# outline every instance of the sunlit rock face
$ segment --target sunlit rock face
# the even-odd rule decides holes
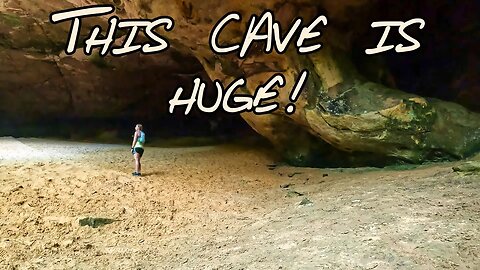
[[[158,76],[159,71],[171,73],[198,73],[200,64],[210,79],[219,79],[226,85],[241,75],[248,80],[247,91],[253,93],[257,85],[264,83],[274,74],[280,72],[285,76],[287,84],[284,89],[291,89],[301,70],[307,68],[311,73],[296,105],[297,111],[292,116],[280,111],[262,116],[243,112],[242,117],[255,131],[269,139],[292,163],[303,165],[316,165],[326,160],[339,160],[339,165],[352,164],[376,164],[393,161],[418,162],[462,158],[480,149],[480,116],[458,105],[420,96],[394,89],[399,85],[390,69],[391,63],[382,60],[351,61],[355,58],[354,50],[368,29],[369,17],[374,15],[381,1],[320,1],[308,0],[286,1],[271,0],[247,1],[150,1],[144,0],[84,1],[3,1],[0,7],[0,62],[0,89],[2,113],[8,117],[59,116],[73,114],[83,117],[110,116],[125,113],[136,102],[148,102],[152,100],[148,93],[162,93],[168,89],[173,92],[177,85],[191,85],[191,77]],[[86,57],[79,53],[73,56],[65,56],[62,52],[70,25],[66,23],[55,25],[48,24],[48,16],[51,11],[91,4],[95,2],[111,3],[116,6],[117,15],[123,18],[150,18],[167,15],[175,19],[175,30],[164,34],[181,59],[168,52],[153,56],[131,55],[121,58]],[[261,42],[254,45],[243,60],[234,54],[215,55],[209,47],[209,35],[215,23],[229,11],[239,11],[242,15],[243,21],[229,24],[222,32],[219,41],[221,45],[239,43],[247,28],[248,18],[253,14],[259,15],[266,9],[272,10],[285,31],[295,17],[302,16],[307,23],[322,13],[329,18],[329,26],[322,30],[322,51],[306,55],[298,55],[293,46],[284,54],[265,54]],[[92,24],[105,24],[107,18],[92,18],[84,21],[82,35],[86,35]],[[461,88],[465,81],[476,80],[470,68],[464,77],[455,79],[452,88]],[[169,105],[164,95],[158,94],[149,109]],[[281,92],[277,99],[282,109],[290,103],[288,92]],[[469,100],[470,91],[461,90],[457,100]],[[161,87],[153,83],[157,78],[162,80]],[[141,111],[145,116],[156,112]],[[100,78],[109,78],[107,83]]]

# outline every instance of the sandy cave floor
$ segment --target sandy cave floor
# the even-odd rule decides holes
[[[114,145],[79,143],[34,139],[0,138],[0,269],[480,269],[480,176],[452,172],[453,163],[431,165],[409,170],[349,169],[320,169],[283,166],[268,167],[276,161],[262,150],[235,146],[221,146],[178,148],[147,148],[143,163],[145,177],[137,178],[131,176],[133,164],[128,145]],[[97,228],[79,225],[79,220],[85,217],[98,217],[115,219],[113,223]]]

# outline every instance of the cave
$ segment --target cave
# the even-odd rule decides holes
[[[210,137],[210,142],[239,138],[243,135],[253,134],[239,116],[219,112],[204,114],[197,109],[192,110],[187,116],[180,109],[170,114],[168,110],[168,103],[179,86],[190,89],[195,75],[208,79],[207,75],[197,60],[172,49],[168,54],[157,56],[131,55],[121,58],[108,57],[103,58],[96,54],[90,56],[78,67],[80,63],[72,59],[64,59],[57,67],[55,63],[50,66],[52,74],[39,74],[32,80],[41,80],[41,85],[36,81],[29,82],[29,85],[10,77],[8,83],[16,91],[32,91],[29,97],[18,97],[18,92],[7,93],[19,103],[13,103],[6,97],[3,101],[13,106],[14,113],[8,112],[8,106],[2,107],[8,116],[2,119],[2,134],[17,137],[47,137],[80,140],[109,142],[119,142],[131,135],[135,123],[143,123],[153,138],[168,139],[178,137],[203,138]],[[205,97],[208,103],[212,98],[211,92],[207,91]],[[25,109],[27,102],[36,103]],[[82,69],[81,73],[76,72],[77,67]],[[57,79],[55,72],[62,73]],[[188,95],[191,90],[187,90],[183,95]]]
[[[4,0],[0,2],[0,269],[358,269],[479,269],[480,226],[480,93],[478,56],[480,1],[476,0],[341,0],[47,0]],[[214,25],[232,11],[242,15],[224,26],[215,39],[220,48],[242,43],[252,21],[259,22],[263,14],[277,36],[269,49],[263,35],[268,29],[260,26],[248,50],[240,56],[238,50],[215,54],[209,41]],[[225,90],[239,80],[248,82],[235,89],[235,97],[209,113],[190,102],[169,110],[181,86],[183,102],[201,90],[198,81],[206,82],[202,104],[208,107],[216,105],[218,84]],[[83,18],[75,47],[68,49],[72,20],[54,23],[51,15],[82,10],[94,6],[113,12]],[[97,40],[112,46],[95,47],[91,54],[84,51],[84,44],[97,26],[102,27]],[[272,112],[255,114],[253,96],[263,96],[262,104],[276,105]],[[175,19],[173,30],[165,26],[146,30],[160,15]],[[134,50],[122,56],[101,53],[120,45]],[[131,26],[108,33],[108,24],[119,18]],[[247,104],[243,113],[226,113],[224,107],[242,104]],[[286,38],[300,21],[288,47],[275,41]],[[155,54],[145,50],[163,44],[159,36],[169,43]],[[308,28],[319,17],[322,23]],[[370,55],[374,48],[386,51]],[[267,20],[270,11],[275,22]],[[307,46],[316,50],[304,53]],[[144,26],[134,29],[133,22]],[[138,29],[136,39],[129,38]]]
[[[389,164],[412,163],[460,159],[472,155],[480,148],[478,88],[478,67],[475,50],[478,45],[472,38],[478,31],[474,10],[480,10],[476,1],[463,1],[459,4],[448,1],[432,1],[396,3],[377,1],[348,2],[336,4],[326,1],[319,3],[303,1],[298,6],[278,1],[263,1],[249,5],[229,3],[214,13],[206,13],[214,4],[177,1],[170,5],[144,1],[113,1],[117,16],[147,18],[168,14],[176,19],[175,31],[164,33],[172,45],[166,52],[150,55],[136,53],[120,57],[100,56],[98,50],[89,56],[78,50],[72,55],[64,54],[70,23],[51,24],[45,20],[51,12],[74,7],[71,3],[49,2],[9,1],[0,13],[0,114],[0,135],[19,137],[49,137],[108,142],[119,142],[129,137],[134,123],[143,123],[152,137],[160,139],[184,137],[205,138],[210,142],[222,143],[249,137],[263,142],[265,137],[279,155],[291,164],[302,166],[384,166]],[[187,116],[180,110],[168,113],[168,101],[180,86],[190,90],[196,75],[208,82],[205,100],[211,103],[215,97],[211,82],[217,79],[227,83],[239,75],[244,75],[254,83],[266,81],[270,73],[282,71],[291,79],[304,66],[313,70],[312,78],[296,104],[300,111],[292,115],[278,113],[262,116],[247,113],[233,115],[220,111],[207,114],[195,109]],[[290,48],[285,54],[263,54],[265,43],[255,42],[244,60],[236,58],[234,54],[214,55],[208,48],[208,31],[224,12],[239,9],[247,19],[249,14],[259,14],[266,8],[272,10],[284,29],[300,14],[306,21],[321,13],[329,18],[328,27],[321,28],[324,47],[318,54],[296,57]],[[421,48],[402,55],[393,51],[375,55],[365,55],[365,49],[376,45],[383,31],[369,27],[373,21],[403,20],[421,17],[427,22],[424,29],[409,28],[408,33],[420,42]],[[107,21],[103,16],[82,19],[79,48],[93,26],[99,25],[106,29]],[[239,22],[224,29],[219,41],[240,39],[247,22]],[[386,43],[399,44],[405,41],[392,30]],[[114,44],[121,44],[128,34],[119,30]],[[284,94],[277,98],[282,107],[289,102]]]

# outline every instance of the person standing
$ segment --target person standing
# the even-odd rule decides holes
[[[140,123],[135,126],[135,132],[133,136],[133,140],[132,144],[131,151],[134,157],[135,163],[135,171],[131,174],[134,176],[141,176],[141,159],[143,155],[144,151],[145,138],[145,134],[143,131],[143,127]]]

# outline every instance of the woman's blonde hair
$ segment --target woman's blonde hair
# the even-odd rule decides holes
[[[141,131],[142,129],[143,131],[143,125],[141,124],[137,124],[137,125]]]

